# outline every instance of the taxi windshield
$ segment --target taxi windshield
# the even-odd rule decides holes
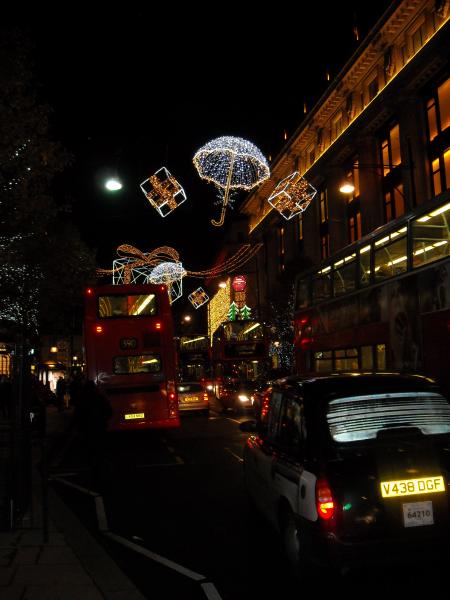
[[[332,439],[336,442],[351,442],[376,439],[381,431],[400,429],[416,429],[423,435],[450,434],[450,406],[447,400],[439,394],[431,392],[399,392],[393,393],[354,396],[335,399],[328,402],[327,421]]]

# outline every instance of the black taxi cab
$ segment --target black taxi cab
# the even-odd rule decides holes
[[[450,404],[431,380],[417,375],[348,373],[306,378],[292,376],[275,382],[258,419],[241,423],[241,430],[251,433],[245,445],[243,458],[245,484],[252,503],[272,524],[281,536],[285,553],[296,573],[300,574],[312,565],[333,567],[340,572],[374,563],[419,561],[450,556]]]

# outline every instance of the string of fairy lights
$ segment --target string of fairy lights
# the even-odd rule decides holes
[[[116,249],[120,258],[115,260],[112,269],[97,268],[97,276],[119,273],[123,276],[121,283],[131,283],[132,271],[140,267],[145,267],[149,269],[147,276],[156,272],[156,274],[150,276],[154,279],[153,283],[164,283],[178,279],[183,276],[202,278],[212,278],[219,277],[239,269],[257,253],[263,244],[259,243],[254,245],[246,244],[240,247],[234,255],[210,269],[199,271],[191,271],[183,269],[178,250],[167,246],[160,247],[150,252],[146,253],[129,244],[123,244]]]

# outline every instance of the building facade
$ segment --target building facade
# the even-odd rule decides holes
[[[301,373],[351,369],[408,370],[433,375],[450,389],[450,122],[450,15],[449,2],[406,0],[393,2],[272,163],[272,177],[249,195],[240,209],[248,218],[250,242],[264,244],[258,256],[257,274],[260,311],[286,297],[295,288],[295,346],[296,370]],[[266,201],[280,181],[297,171],[318,191],[305,212],[286,219]],[[344,177],[352,187],[342,188]]]

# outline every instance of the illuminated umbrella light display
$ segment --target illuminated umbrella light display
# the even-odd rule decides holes
[[[292,174],[280,181],[268,199],[269,204],[274,208],[288,221],[296,215],[305,211],[318,191],[302,177],[297,171]]]
[[[150,203],[159,213],[163,218],[170,213],[186,200],[186,195],[184,190],[177,180],[175,179],[165,167],[161,167],[157,172],[140,184],[142,191]]]
[[[249,190],[270,177],[270,170],[267,161],[258,148],[250,142],[238,137],[224,136],[211,141],[197,151],[193,159],[194,164],[200,177],[205,180],[214,183],[219,190],[222,201],[222,208],[220,217],[218,221],[212,220],[211,223],[215,226],[222,226],[224,222],[226,209],[229,202],[231,191],[240,189]]]

